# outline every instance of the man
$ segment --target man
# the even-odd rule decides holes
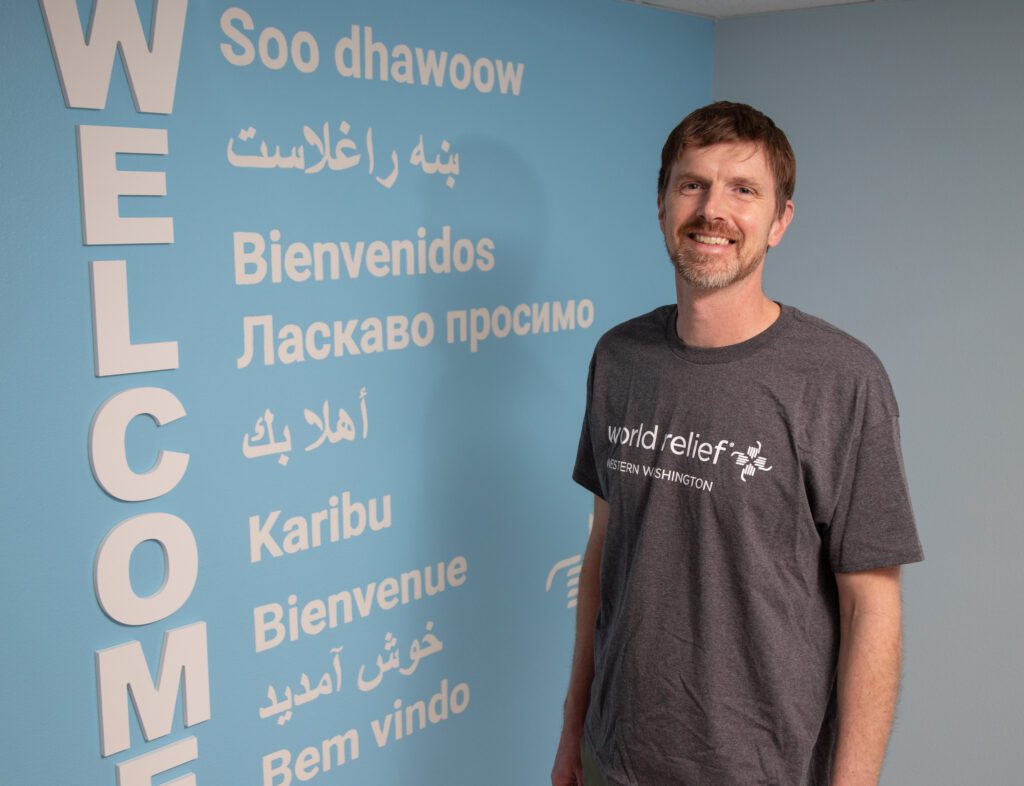
[[[829,324],[765,297],[761,279],[766,251],[780,243],[792,219],[796,161],[786,137],[767,116],[746,105],[720,102],[692,112],[670,135],[663,149],[657,201],[660,226],[675,273],[676,302],[613,328],[599,340],[590,365],[586,413],[573,478],[595,494],[594,521],[580,577],[575,654],[552,783],[711,786],[871,786],[877,784],[896,702],[901,648],[899,565],[923,559],[907,493],[899,445],[897,406],[883,367],[868,348]]]

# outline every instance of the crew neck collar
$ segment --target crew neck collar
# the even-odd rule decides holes
[[[703,364],[727,363],[744,358],[771,343],[793,318],[792,308],[776,301],[780,308],[780,313],[774,322],[761,332],[742,342],[728,346],[708,348],[691,346],[684,343],[677,333],[676,327],[678,306],[674,304],[670,309],[666,325],[666,339],[672,352],[679,357],[691,362]]]

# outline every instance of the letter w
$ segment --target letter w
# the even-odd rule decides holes
[[[619,436],[623,429],[623,427],[616,427],[608,426],[608,434],[609,442],[613,444],[617,443]]]
[[[188,0],[156,0],[153,12],[152,47],[147,43],[135,0],[95,0],[87,43],[75,0],[40,0],[66,104],[70,108],[105,109],[115,52],[119,48],[137,112],[168,114],[172,112]]]
[[[496,63],[500,92],[503,94],[508,94],[510,87],[513,95],[518,96],[520,92],[523,75],[524,63],[517,63],[505,62],[499,59]]]
[[[436,86],[442,86],[445,66],[448,59],[448,51],[441,51],[440,56],[432,49],[425,51],[418,47],[415,49],[420,80],[420,84],[426,85],[432,80]]]
[[[130,690],[144,737],[148,742],[171,733],[180,684],[184,680],[184,724],[189,727],[211,718],[206,623],[197,622],[165,633],[159,668],[159,676],[155,687],[139,641],[134,641],[95,652],[101,735],[101,752],[104,757],[126,750],[130,747],[128,690]]]

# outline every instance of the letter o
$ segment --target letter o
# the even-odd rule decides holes
[[[290,49],[292,61],[297,69],[303,73],[311,73],[317,69],[319,62],[319,54],[318,45],[312,34],[306,31],[300,31],[293,36]],[[303,44],[308,49],[308,57],[303,57]]]
[[[481,58],[476,60],[473,66],[473,79],[475,87],[479,92],[488,93],[493,89],[494,81],[494,67],[490,60],[486,58]],[[483,75],[486,70],[486,76]]]
[[[126,519],[110,530],[100,545],[96,557],[94,571],[94,587],[97,598],[105,613],[117,622],[135,626],[150,624],[166,618],[184,605],[194,588],[198,573],[198,548],[193,534],[187,523],[172,514],[153,512]],[[147,540],[156,540],[164,551],[165,571],[163,583],[154,594],[140,598],[132,588],[130,576],[130,559],[136,547]]]
[[[459,272],[466,272],[472,269],[475,259],[475,248],[471,240],[464,238],[456,241],[453,251],[453,260],[455,268]]]
[[[470,84],[472,77],[472,67],[468,59],[464,54],[458,53],[453,56],[449,62],[449,80],[453,87],[460,90],[466,89]],[[456,72],[461,69],[461,75]]]
[[[451,710],[453,714],[460,714],[468,707],[470,700],[470,690],[467,683],[464,682],[457,685],[451,692],[449,698]],[[462,699],[457,698],[461,695]]]
[[[288,47],[286,38],[280,30],[274,27],[268,27],[260,33],[258,41],[259,56],[263,64],[268,68],[274,70],[281,70],[288,63]],[[277,52],[275,57],[271,58],[269,50],[269,43],[272,39],[275,44]]]

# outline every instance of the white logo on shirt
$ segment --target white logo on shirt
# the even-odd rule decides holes
[[[747,478],[753,476],[757,470],[768,471],[772,470],[772,466],[766,466],[767,461],[765,457],[759,455],[763,444],[758,440],[757,447],[749,446],[745,452],[733,451],[731,455],[736,456],[736,464],[743,468],[741,474],[741,480],[745,483]]]

